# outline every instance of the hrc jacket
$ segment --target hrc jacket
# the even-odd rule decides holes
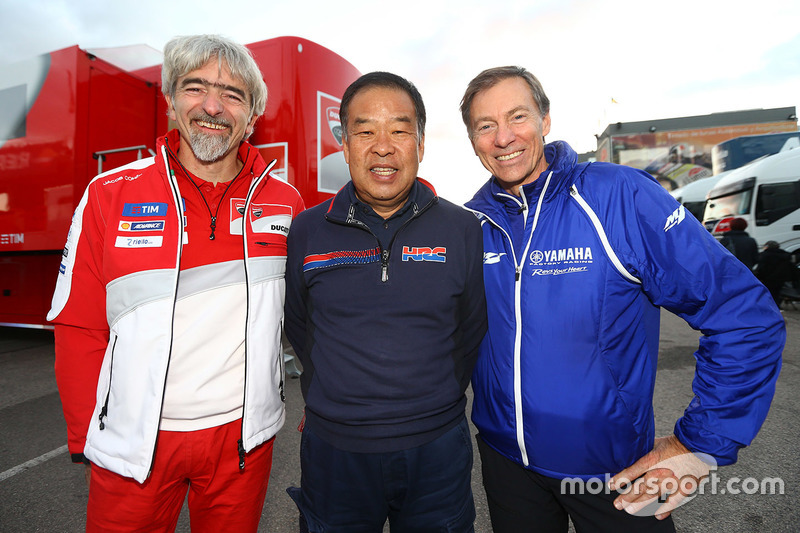
[[[245,371],[240,466],[245,452],[272,438],[284,423],[282,351],[280,337],[284,292],[286,237],[292,218],[302,207],[302,199],[292,186],[268,175],[269,168],[254,147],[243,142],[238,152],[244,166],[237,179],[249,180],[249,194],[237,211],[242,215],[237,223],[244,226],[241,252],[237,260],[205,265],[182,271],[180,289],[178,285],[185,220],[178,182],[172,171],[179,138],[176,130],[158,141],[158,155],[99,175],[88,186],[74,214],[48,319],[56,323],[56,373],[68,430],[70,451],[77,462],[84,456],[97,465],[142,483],[149,476],[160,422],[165,383],[173,343],[173,315],[177,298],[193,291],[220,288],[214,293],[221,296],[234,285],[246,283],[247,324],[220,324],[219,334],[241,330],[245,335]]]
[[[649,175],[628,167],[602,163],[576,164],[576,153],[564,142],[554,142],[544,148],[549,167],[533,182],[522,187],[521,199],[507,194],[492,177],[466,205],[481,216],[484,239],[484,271],[490,327],[473,374],[473,420],[484,440],[498,452],[529,469],[553,478],[578,477],[585,479],[618,473],[651,450],[654,439],[653,395],[659,344],[659,306],[672,311],[701,333],[693,390],[695,395],[673,432],[690,451],[711,454],[721,465],[735,462],[738,449],[750,443],[765,419],[778,377],[786,326],[769,295],[748,269],[728,252]]]
[[[351,181],[334,198],[301,213],[292,226],[288,241],[285,331],[302,364],[301,386],[306,403],[306,426],[331,445],[350,452],[381,453],[413,448],[433,440],[463,420],[466,401],[465,393],[486,327],[486,308],[482,277],[482,239],[478,220],[471,212],[437,197],[430,186],[417,179],[409,198],[413,215],[397,231],[388,248],[382,249],[377,238],[359,218],[359,204],[351,202]]]

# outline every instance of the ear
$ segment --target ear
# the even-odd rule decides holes
[[[165,95],[165,98],[167,106],[168,111],[167,112],[168,118],[173,121],[177,121],[176,113],[170,95]]]
[[[244,138],[247,139],[251,136],[254,131],[254,127],[258,117],[254,115],[250,120],[247,125],[245,129],[245,134]]]
[[[549,134],[551,125],[551,120],[550,116],[548,111],[548,113],[542,120],[542,131],[541,133],[543,137]]]
[[[418,158],[419,162],[422,162],[424,153],[424,141],[425,139],[424,134],[420,139],[418,146]]]
[[[343,140],[342,147],[344,157],[346,164],[350,164],[349,158],[350,160],[349,153],[349,143],[347,138],[346,136]]]

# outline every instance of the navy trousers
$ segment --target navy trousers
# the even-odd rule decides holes
[[[465,416],[459,424],[435,440],[413,449],[387,453],[356,453],[339,450],[318,437],[306,425],[301,440],[301,487],[287,490],[301,511],[301,532],[305,526],[310,533],[381,533],[388,519],[392,533],[416,533],[439,532],[472,533],[475,513],[471,482],[471,471],[473,463],[472,444]]]

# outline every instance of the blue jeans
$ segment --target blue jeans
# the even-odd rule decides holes
[[[380,533],[388,518],[392,533],[413,533],[441,532],[472,533],[475,513],[471,482],[471,473],[473,461],[471,437],[465,416],[455,427],[433,441],[413,449],[384,453],[358,453],[339,450],[319,438],[306,425],[301,440],[301,488],[292,487],[287,490],[301,511],[301,532],[305,521],[309,533]]]

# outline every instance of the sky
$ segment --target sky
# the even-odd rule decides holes
[[[485,68],[513,64],[525,67],[538,77],[551,100],[552,128],[547,140],[565,140],[579,153],[596,149],[596,138],[610,123],[660,119],[750,109],[800,106],[800,3],[796,0],[761,0],[749,3],[711,0],[672,0],[668,2],[632,0],[468,0],[340,1],[302,0],[172,0],[121,2],[86,0],[0,0],[0,65],[77,44],[84,49],[145,44],[159,50],[174,35],[218,33],[245,44],[286,35],[303,37],[331,49],[364,73],[381,69],[403,75],[420,89],[428,114],[424,158],[418,174],[433,183],[440,195],[457,203],[466,202],[489,176],[471,149],[457,106],[469,81]]]

